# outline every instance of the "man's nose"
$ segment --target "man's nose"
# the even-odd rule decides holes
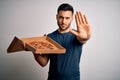
[[[66,21],[67,20],[63,19],[62,23],[65,23]]]

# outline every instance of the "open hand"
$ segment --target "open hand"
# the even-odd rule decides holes
[[[71,29],[70,30],[71,33],[75,34],[80,42],[85,41],[86,41],[90,38],[91,34],[90,25],[88,23],[87,19],[85,15],[81,15],[83,14],[79,11],[80,12],[76,12],[75,17],[77,29],[77,31],[75,31]]]

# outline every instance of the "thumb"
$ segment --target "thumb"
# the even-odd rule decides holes
[[[70,28],[69,31],[70,32],[75,35],[78,36],[78,32]]]

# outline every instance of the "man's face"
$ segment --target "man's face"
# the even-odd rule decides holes
[[[57,23],[59,27],[60,30],[63,31],[67,30],[70,26],[72,19],[73,21],[73,16],[71,11],[61,11],[63,10],[59,11],[59,12],[56,17],[57,19]]]

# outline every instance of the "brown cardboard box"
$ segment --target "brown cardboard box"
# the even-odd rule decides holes
[[[50,37],[46,36],[40,36],[42,37],[38,37],[24,38],[20,38],[14,37],[13,41],[12,41],[7,50],[8,53],[20,51],[31,51],[35,53],[36,54],[64,54],[66,50],[66,49],[52,39]],[[48,48],[35,48],[32,44],[31,46],[31,42],[39,42],[43,44],[43,46],[46,42],[48,47]],[[52,45],[52,48],[50,48],[49,49],[50,45]],[[37,45],[39,44],[34,44]]]

